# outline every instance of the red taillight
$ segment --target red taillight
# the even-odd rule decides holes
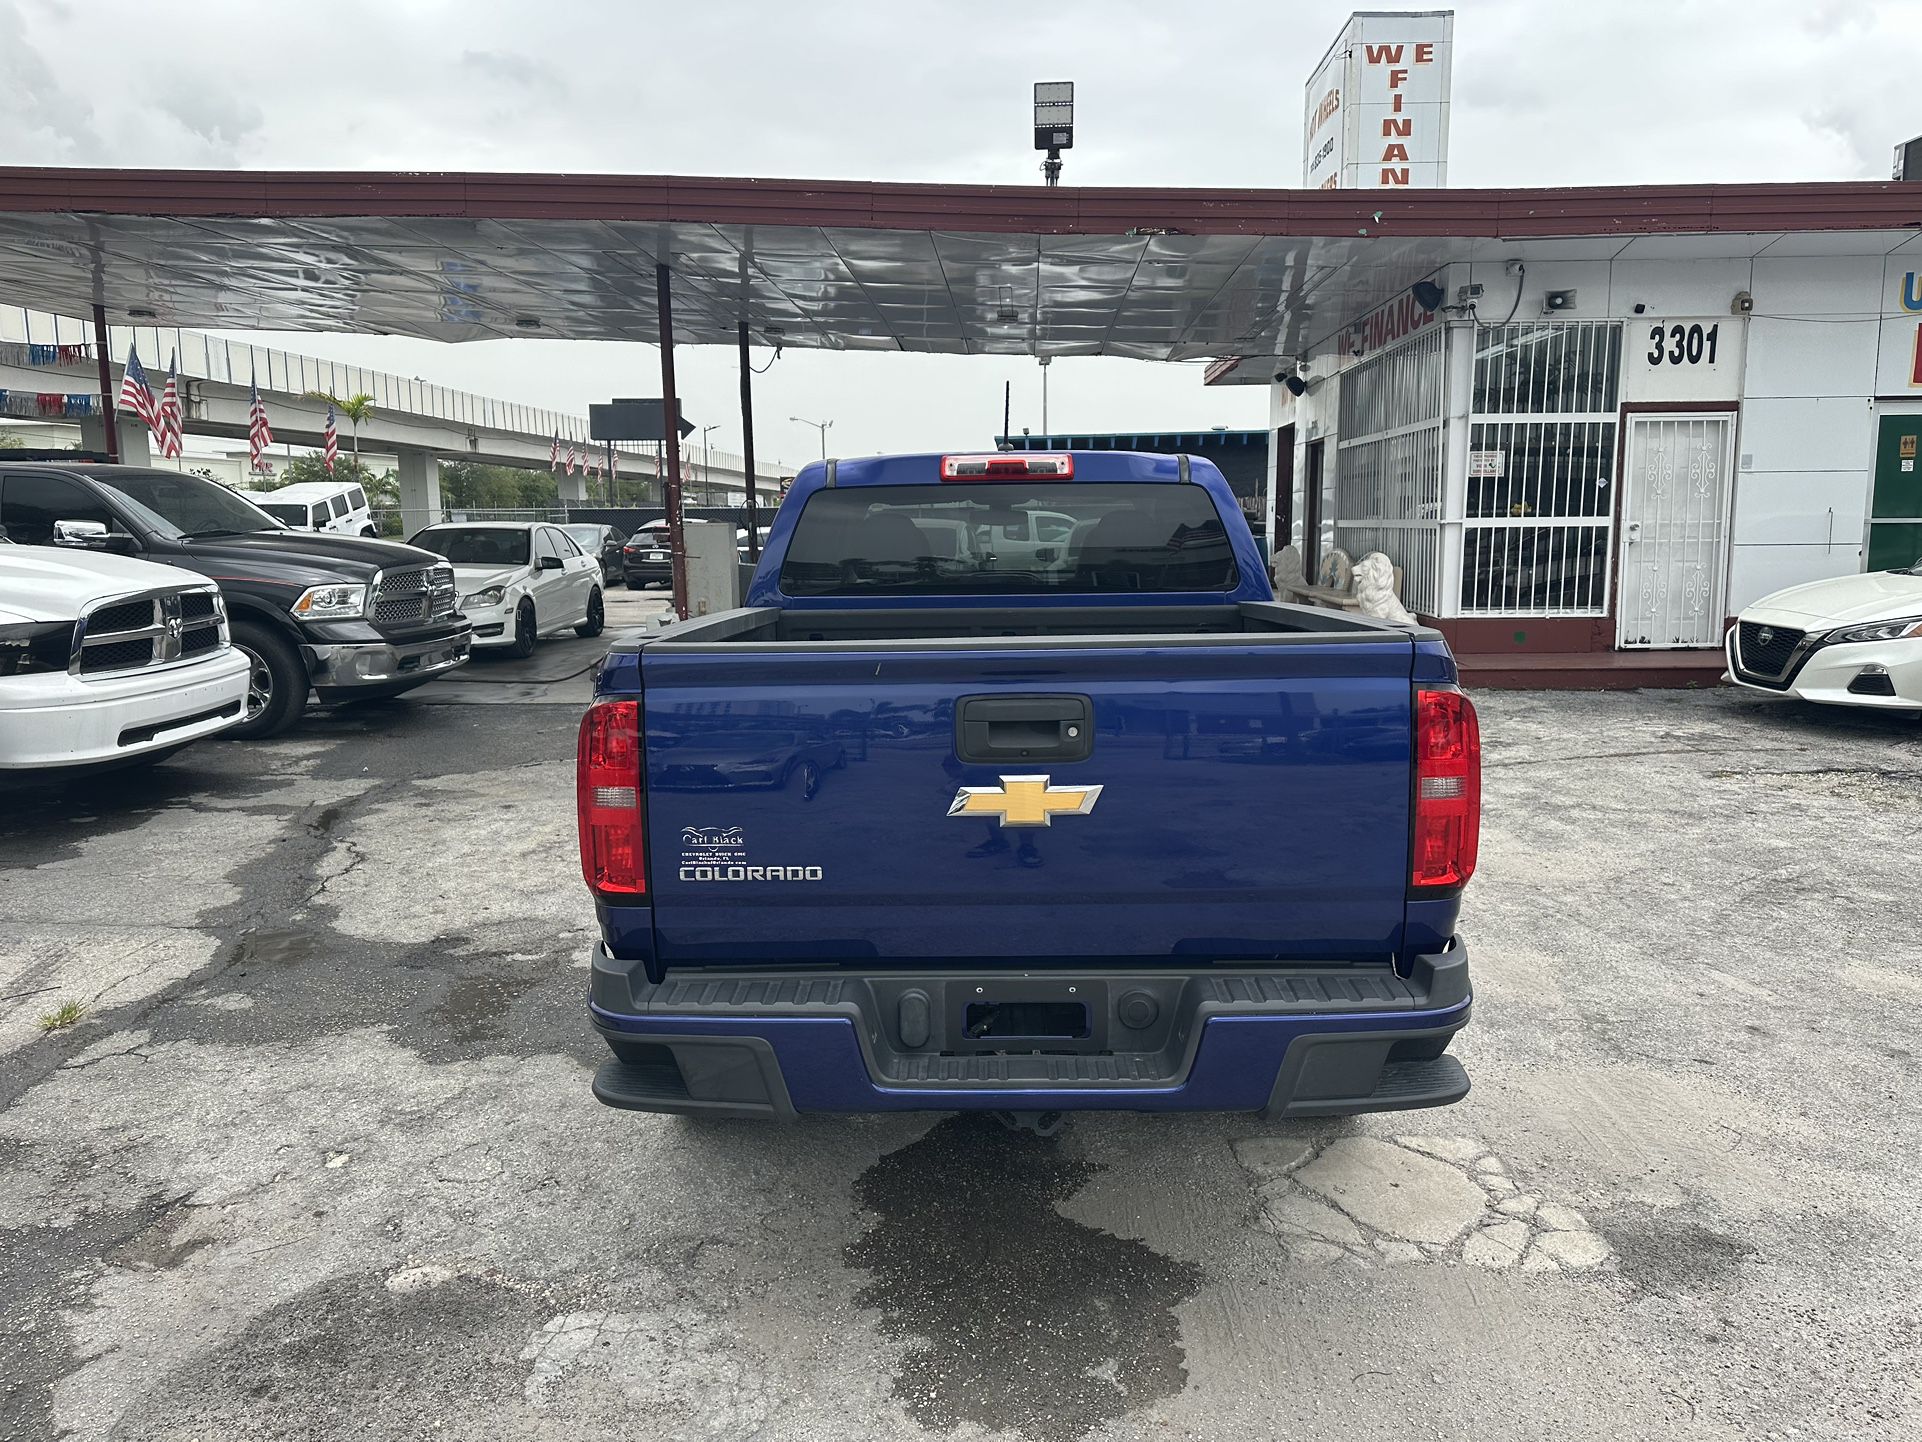
[[[1481,808],[1481,763],[1478,721],[1473,705],[1461,691],[1421,691],[1416,696],[1416,798],[1411,882],[1414,887],[1456,889],[1467,883],[1476,868]]]
[[[595,702],[581,719],[577,758],[577,808],[582,870],[587,885],[596,895],[633,897],[646,894],[644,814],[642,806],[639,703],[629,700]]]
[[[989,481],[1043,478],[1070,479],[1074,473],[1073,456],[1065,453],[992,453],[988,454],[942,456],[940,463],[940,480],[945,481]]]

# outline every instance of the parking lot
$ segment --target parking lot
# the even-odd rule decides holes
[[[1476,1022],[1457,1044],[1476,1089],[1454,1109],[1309,1124],[1230,1117],[1083,1115],[1052,1141],[943,1117],[821,1118],[787,1128],[614,1113],[593,1102],[582,992],[594,918],[575,863],[572,742],[598,643],[565,640],[522,663],[480,662],[400,703],[313,713],[275,742],[201,744],[148,774],[8,789],[0,799],[0,996],[0,1438],[829,1437],[1914,1437],[1922,1427],[1915,1297],[1922,1280],[1916,839],[1922,832],[1922,727],[1909,720],[1776,705],[1728,692],[1484,694],[1488,822],[1464,923],[1477,970]],[[44,1033],[38,1019],[68,1000],[86,1008],[71,1028]],[[611,592],[614,629],[660,604]],[[1274,846],[1309,844],[1307,818],[1276,823]]]

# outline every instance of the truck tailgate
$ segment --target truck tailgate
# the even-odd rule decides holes
[[[1247,961],[1380,959],[1399,950],[1409,867],[1412,645],[1234,636],[1119,645],[976,645],[954,648],[681,654],[649,647],[641,655],[650,881],[657,957],[664,966],[823,962]],[[1082,760],[963,762],[957,754],[956,704],[977,698],[1086,699],[1093,728],[1091,752]],[[1039,803],[1053,809],[1048,826],[1003,826]]]

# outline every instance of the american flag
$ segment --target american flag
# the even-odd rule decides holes
[[[565,473],[569,476],[573,476],[576,471],[578,457],[574,441],[570,437],[565,454]]]
[[[610,445],[608,452],[608,476],[610,483],[617,479],[618,452]]]
[[[553,437],[550,453],[550,472],[558,470],[561,452],[561,441],[557,431]]]
[[[130,410],[153,430],[157,421],[157,407],[154,395],[135,350],[130,346],[118,403],[120,408]]]
[[[266,412],[256,382],[250,382],[249,439],[250,465],[255,469],[261,469],[263,455],[275,441],[267,419]]]
[[[177,353],[170,361],[169,371],[156,412],[157,424],[153,432],[164,458],[179,458],[183,453],[183,418],[177,383]]]
[[[331,475],[335,467],[339,452],[336,414],[333,406],[330,402],[327,412],[324,433],[324,448],[323,457],[326,470]]]

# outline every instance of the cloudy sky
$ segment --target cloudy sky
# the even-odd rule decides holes
[[[1038,183],[1026,125],[1032,80],[1075,79],[1078,135],[1064,179],[1103,185],[1298,185],[1303,84],[1353,5],[1325,0],[1007,0],[657,3],[653,0],[339,0],[321,9],[268,3],[0,0],[0,162],[20,164],[587,171]],[[1450,180],[1459,186],[1884,178],[1893,142],[1922,131],[1922,0],[1457,0]],[[785,418],[834,419],[829,448],[842,454],[982,442],[998,426],[1003,382],[1014,382],[1015,425],[1041,426],[1039,372],[1031,360],[789,353],[757,383],[762,452],[797,461],[815,454],[815,432]],[[451,347],[395,339],[299,336],[279,344],[575,412],[610,394],[653,394],[657,363],[650,347],[517,340]],[[1198,369],[1089,358],[1051,367],[1052,428],[1094,431],[1262,425],[1266,402],[1258,388],[1203,389]],[[679,353],[686,412],[723,423],[716,446],[739,446],[732,353],[692,347]]]

